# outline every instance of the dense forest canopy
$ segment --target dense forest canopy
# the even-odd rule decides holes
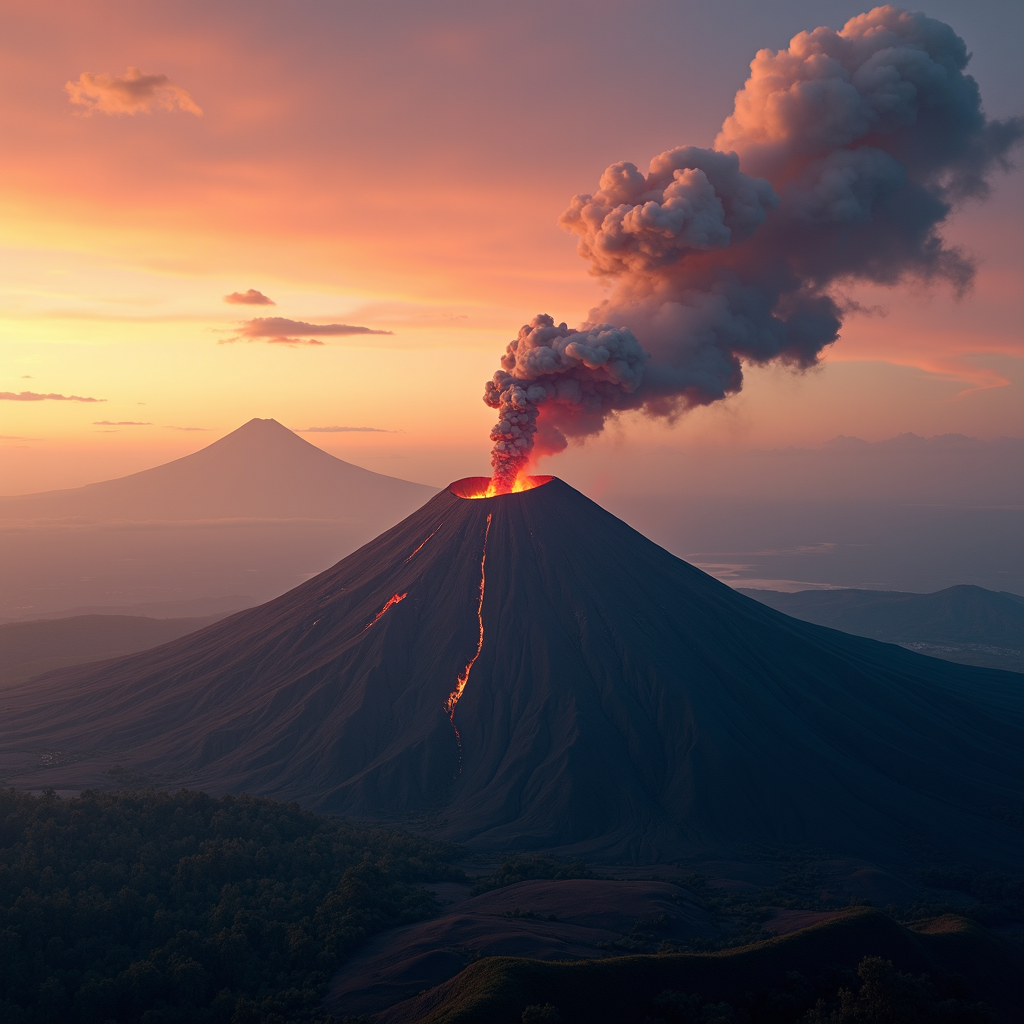
[[[6,1024],[268,1024],[316,1020],[323,986],[342,959],[368,936],[381,929],[428,916],[436,907],[434,896],[418,884],[464,877],[452,863],[458,849],[391,830],[359,827],[266,799],[211,797],[200,792],[84,793],[77,799],[61,800],[51,791],[40,797],[5,789],[0,792],[0,1016]]]

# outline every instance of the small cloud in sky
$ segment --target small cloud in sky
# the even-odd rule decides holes
[[[111,421],[105,420],[103,421],[94,421],[92,425],[103,426],[135,426],[152,425],[152,422],[128,421]]]
[[[31,375],[22,375],[21,379],[36,379]]]
[[[367,432],[396,432],[388,429],[363,426],[343,426],[336,425],[332,426],[313,426],[297,432],[328,433]]]
[[[19,393],[9,392],[0,392],[0,400],[30,402],[49,400],[58,401],[69,401],[89,403],[105,402],[107,399],[98,399],[93,397],[69,396],[53,393],[46,394],[23,391]]]
[[[224,296],[223,299],[226,303],[232,304],[253,305],[277,305],[274,301],[260,291],[251,288],[244,292],[234,292]]]
[[[278,317],[259,317],[240,322],[235,336],[221,340],[220,344],[243,340],[251,341],[261,340],[271,343],[294,345],[323,345],[316,338],[322,336],[382,335],[393,335],[391,331],[373,329],[368,327],[336,323],[319,325]],[[298,335],[307,335],[313,337],[298,337]]]
[[[208,431],[213,428],[206,428],[194,426],[163,425],[165,429],[171,429],[180,431],[195,432],[203,432]]]
[[[179,110],[201,117],[203,113],[187,91],[171,82],[167,75],[159,74],[145,74],[137,68],[129,66],[124,75],[82,73],[77,81],[66,83],[64,87],[72,104],[83,108],[81,116],[90,116],[96,112],[111,115],[150,113],[156,110],[174,111]]]

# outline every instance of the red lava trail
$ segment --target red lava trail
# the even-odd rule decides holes
[[[425,540],[421,542],[405,560],[406,563],[410,562],[436,533],[440,530],[443,523],[440,523],[435,529]]]
[[[484,626],[482,612],[485,588],[485,569],[487,549],[487,542],[492,516],[488,514],[486,524],[481,563],[481,570],[477,611],[478,625],[478,641],[474,655],[459,676],[455,687],[448,697],[445,707],[454,727],[453,719],[455,708],[465,689],[472,669],[480,655],[484,639]],[[456,738],[460,736],[456,728]]]
[[[407,593],[395,593],[384,605],[371,622],[366,625],[362,631],[365,632],[378,622],[385,613],[394,605],[400,602],[407,597]]]

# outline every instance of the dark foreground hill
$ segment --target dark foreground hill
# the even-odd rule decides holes
[[[376,1018],[382,1024],[519,1024],[527,1007],[533,1007],[536,1021],[557,1020],[564,1024],[637,1024],[658,1019],[683,1024],[752,1021],[776,1024],[820,1024],[891,1021],[895,1024],[983,1024],[986,1020],[1013,1021],[1019,1010],[1018,952],[1011,944],[960,918],[950,916],[903,927],[877,911],[862,909],[782,937],[719,953],[655,955],[570,963],[501,957],[480,959],[447,983],[396,1005]],[[836,990],[842,987],[861,998],[848,1000],[852,1012],[840,1017]],[[819,998],[825,1003],[820,1016],[809,1016]],[[986,1002],[989,1014],[976,1006]]]
[[[273,795],[357,817],[409,821],[482,849],[555,849],[641,861],[715,854],[751,843],[800,844],[882,860],[1015,864],[1020,845],[1009,823],[1020,797],[1021,692],[1017,675],[959,666],[796,620],[740,595],[652,543],[563,482],[555,480],[524,493],[474,501],[447,489],[384,535],[294,591],[165,646],[100,667],[53,672],[0,695],[0,773],[15,786],[66,789],[109,783],[111,769],[139,780]]]
[[[743,593],[791,616],[847,632],[897,644],[929,655],[964,664],[1024,672],[1024,596],[967,585],[959,585],[929,594],[863,590],[810,590],[793,593],[740,589]]]
[[[215,613],[230,599],[231,609],[248,607],[282,593],[400,520],[436,492],[432,487],[374,473],[336,458],[306,441],[273,419],[254,419],[197,452],[143,472],[74,489],[0,498],[0,618],[27,620],[80,610],[137,609],[134,614],[147,614],[141,606],[194,604],[194,609],[155,613],[174,615]]]

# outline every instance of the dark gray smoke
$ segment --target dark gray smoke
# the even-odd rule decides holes
[[[519,470],[535,455],[561,450],[569,438],[600,432],[608,416],[628,408],[670,418],[690,407],[712,403],[742,389],[744,361],[762,365],[775,360],[810,368],[839,336],[843,313],[834,288],[859,281],[893,285],[909,280],[944,282],[959,293],[970,285],[975,268],[967,255],[945,244],[939,231],[957,202],[986,196],[991,172],[1009,167],[1008,152],[1024,135],[1024,119],[987,120],[977,84],[965,71],[969,56],[964,42],[943,22],[886,5],[852,19],[839,32],[823,27],[797,35],[785,51],[760,50],[712,149],[680,147],[655,156],[646,175],[626,161],[607,168],[595,193],[576,195],[559,222],[579,238],[578,249],[595,274],[615,282],[612,294],[581,327],[582,334],[614,332],[650,357],[628,356],[629,373],[609,376],[607,362],[553,361],[540,376],[519,358],[527,335],[554,320],[536,318],[510,346],[484,400],[502,410],[492,463],[507,478],[511,454]],[[564,373],[575,382],[564,399],[558,382]]]

